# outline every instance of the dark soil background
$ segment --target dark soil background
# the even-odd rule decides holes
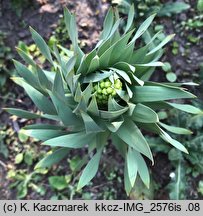
[[[84,50],[88,52],[98,40],[104,17],[111,2],[104,0],[31,0],[20,9],[14,7],[11,0],[0,0],[0,31],[6,33],[5,45],[11,47],[13,56],[18,59],[15,49],[19,40],[29,44],[33,43],[28,27],[31,26],[46,39],[50,37],[58,26],[59,20],[63,13],[63,7],[66,6],[76,14],[79,31],[79,38]],[[184,82],[191,81],[200,70],[199,64],[203,62],[203,29],[197,31],[191,30],[181,30],[180,23],[194,16],[196,1],[187,1],[192,5],[191,9],[172,17],[157,18],[156,22],[165,26],[165,34],[177,33],[175,39],[179,46],[179,51],[178,55],[172,55],[172,44],[168,45],[162,61],[169,61],[172,65],[173,71],[178,75],[178,81]],[[29,122],[11,117],[2,108],[9,107],[22,108],[28,110],[36,110],[29,98],[25,96],[23,90],[17,86],[9,79],[0,91],[0,123],[8,133],[6,140],[8,147],[9,155],[7,159],[0,153],[0,199],[16,199],[16,187],[10,188],[11,180],[7,179],[6,175],[9,170],[16,166],[17,169],[26,169],[23,165],[16,165],[14,160],[17,148],[23,149],[22,143],[18,146],[20,142],[17,133],[23,126]],[[104,197],[103,194],[113,189],[112,194],[116,193],[116,199],[128,199],[123,188],[123,183],[115,178],[108,180],[103,173],[106,170],[101,170],[93,182],[94,186],[90,186],[84,189],[84,194],[90,193],[92,199],[111,199],[111,197]],[[160,187],[154,198],[159,199],[169,199],[168,191],[165,188],[170,181],[170,174],[173,168],[166,154],[158,153],[155,156],[155,166],[151,167],[154,180],[159,183]],[[123,166],[121,157],[115,154],[116,150],[110,147],[103,159],[107,164],[106,167],[118,167],[116,172],[119,178],[122,178],[123,172],[118,168]],[[47,183],[46,177],[43,177],[41,184],[46,188],[46,195],[40,195],[30,190],[25,199],[50,199],[53,193],[49,190],[50,186]],[[197,193],[197,183],[202,176],[197,179],[191,177],[190,188],[188,194],[189,199],[193,199]],[[189,48],[185,47],[188,42],[187,35],[192,33],[200,38],[200,43],[196,44],[192,44]],[[49,175],[54,175],[56,169],[59,169],[61,175],[66,175],[66,162],[61,163],[63,164],[55,166]],[[203,97],[203,86],[191,89],[202,101]],[[157,71],[153,78],[155,80],[165,80],[164,73]],[[46,151],[46,148],[40,147],[39,143],[35,143],[37,151]],[[12,68],[12,61],[8,67]],[[78,199],[85,198],[78,195]],[[196,198],[202,198],[200,195]]]

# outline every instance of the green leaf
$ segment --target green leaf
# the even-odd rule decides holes
[[[135,150],[129,147],[128,149],[127,158],[127,166],[129,178],[132,188],[133,187],[137,176],[138,166],[140,164],[137,164],[136,155],[134,152],[135,152]]]
[[[50,154],[49,154],[46,156],[36,164],[34,169],[45,168],[49,168],[53,165],[58,163],[59,162],[64,158],[66,157],[70,150],[69,148],[62,148],[58,149]]]
[[[49,183],[51,186],[52,187],[55,189],[60,191],[68,187],[68,184],[65,178],[65,176],[52,176],[48,178],[49,182]]]
[[[91,60],[88,71],[87,70],[87,74],[91,73],[97,70],[98,68],[99,70],[100,61],[99,63],[99,58],[97,55]]]
[[[188,129],[177,127],[167,125],[163,123],[159,122],[159,125],[164,128],[170,132],[177,134],[187,134],[185,135],[189,134],[192,134],[192,131],[188,130]]]
[[[177,200],[184,199],[186,198],[184,194],[185,194],[185,190],[186,186],[185,183],[187,182],[185,178],[186,174],[185,173],[186,168],[184,166],[181,160],[179,160],[177,164],[176,162],[175,178],[171,180],[173,181],[166,187],[168,188],[170,192],[169,195],[171,200]]]
[[[97,97],[93,96],[91,101],[87,109],[88,112],[94,115],[99,116],[99,111],[96,98]]]
[[[52,58],[50,51],[48,46],[44,40],[34,29],[30,27],[30,29],[32,36],[33,39],[37,45],[41,52],[45,57],[52,65],[54,64]]]
[[[130,193],[132,189],[132,187],[129,177],[127,163],[127,159],[125,160],[124,175],[124,182],[126,194],[129,196]]]
[[[62,76],[60,72],[58,71],[57,71],[55,76],[53,88],[52,92],[58,96],[59,98],[64,99],[65,99],[65,93],[63,83]]]
[[[28,64],[32,65],[34,68],[36,65],[36,64],[33,59],[31,55],[29,55],[21,49],[18,47],[16,49],[18,53],[24,61]]]
[[[108,77],[114,73],[111,71],[102,71],[102,73],[100,72],[95,72],[90,74],[86,76],[85,77],[83,81],[83,83],[98,82]]]
[[[23,87],[29,96],[38,108],[45,113],[52,115],[55,115],[56,113],[56,111],[53,105],[50,101],[50,100],[37,90],[28,84],[24,82],[22,83]]]
[[[110,96],[108,102],[108,111],[118,111],[123,109],[126,108],[122,106],[118,103],[117,102],[115,99]]]
[[[89,101],[92,96],[93,88],[92,82],[89,83],[89,84],[82,93],[82,95],[86,104],[86,107],[88,103],[89,105]]]
[[[150,178],[148,168],[145,161],[139,152],[134,151],[134,154],[135,158],[137,161],[138,172],[141,179],[146,186],[148,189],[150,185]]]
[[[99,127],[97,123],[86,113],[82,111],[81,110],[81,115],[85,125],[86,133],[94,133],[104,131],[103,129]]]
[[[130,43],[132,43],[136,41],[148,28],[152,22],[156,14],[154,14],[152,15],[145,20],[138,29],[136,33]]]
[[[124,108],[117,111],[105,111],[99,110],[99,115],[100,113],[101,118],[106,119],[111,119],[116,118],[125,113],[129,108],[127,107]]]
[[[51,89],[52,85],[52,83],[47,77],[42,69],[38,66],[37,65],[37,70],[36,70],[39,81],[42,88],[43,89]]]
[[[71,40],[73,44],[74,50],[74,54],[78,55],[77,56],[76,63],[75,62],[75,67],[78,68],[80,63],[81,63],[81,59],[84,57],[84,54],[78,45],[78,32],[77,28],[75,15],[72,15],[67,8],[64,8],[64,19],[66,27],[68,31],[68,35],[69,35]]]
[[[139,123],[139,126],[143,128],[144,129],[157,134],[166,142],[172,145],[176,148],[188,154],[188,152],[186,148],[179,142],[171,137],[156,124],[150,123],[152,124],[147,123],[149,124]]]
[[[106,39],[109,35],[111,31],[114,21],[114,19],[113,8],[111,7],[108,11],[104,21],[102,35],[101,33],[100,39]]]
[[[33,113],[23,110],[14,108],[4,108],[4,110],[5,110],[10,113],[10,114],[15,115],[21,118],[32,119],[41,118],[41,115],[40,115]]]
[[[113,67],[119,69],[123,71],[127,71],[125,72],[129,71],[132,71],[134,73],[136,69],[134,66],[128,63],[124,62],[119,62],[115,63]]]
[[[167,3],[163,4],[163,5],[159,12],[158,11],[158,16],[171,16],[172,14],[176,14],[181,13],[181,12],[190,8],[190,5],[183,2],[172,2]]]
[[[131,90],[132,90],[134,94],[132,100],[132,101],[137,103],[140,102],[151,102],[158,101],[175,99],[186,98],[194,98],[196,97],[192,94],[182,89],[173,88],[161,86],[135,86],[137,87],[132,87]]]
[[[109,65],[113,65],[114,64],[120,59],[120,57],[123,53],[120,51],[122,50],[126,47],[126,43],[127,45],[129,39],[133,32],[134,31],[130,31],[130,32],[123,36],[111,46],[106,49],[104,53],[101,54],[100,59],[100,65],[103,67],[100,69],[106,69]]]
[[[25,152],[24,156],[24,160],[27,165],[30,166],[33,164],[33,152],[27,151],[29,152]]]
[[[67,132],[59,130],[53,129],[27,129],[29,130],[22,129],[21,131],[22,133],[28,135],[26,136],[30,136],[36,139],[41,140],[43,141],[48,140],[55,137],[61,136],[67,134]]]
[[[170,72],[166,74],[166,77],[169,82],[175,82],[177,78],[176,74],[172,72]]]
[[[167,102],[168,105],[175,108],[183,111],[186,112],[194,114],[201,114],[203,111],[198,108],[191,105],[185,104],[181,104],[171,103]]]
[[[155,62],[151,62],[143,64],[139,64],[137,63],[133,65],[137,67],[139,66],[140,67],[159,67],[157,66],[162,67],[165,65],[161,62],[159,61],[153,61]]]
[[[142,104],[138,103],[135,108],[132,114],[132,116],[131,116],[133,121],[147,123],[152,123],[159,122],[159,119],[157,114],[150,108]]]
[[[22,153],[20,153],[16,155],[15,158],[15,164],[20,164],[23,160],[24,154]]]
[[[132,84],[130,78],[126,72],[115,68],[109,68],[114,71],[122,78],[129,83]]]
[[[125,83],[125,84],[129,98],[132,98],[133,94],[133,93],[128,85]]]
[[[106,125],[111,132],[116,132],[120,127],[123,123],[124,121],[123,117],[122,116],[119,118],[117,118],[111,122],[106,122]]]
[[[78,156],[75,156],[69,160],[70,168],[73,173],[80,171],[81,169],[84,165],[85,164],[88,162],[88,157],[86,156],[82,158],[81,157],[77,155]]]
[[[48,140],[43,143],[45,145],[56,146],[60,147],[75,148],[81,148],[90,143],[93,138],[94,140],[95,134],[87,134],[84,132],[77,132],[79,133],[74,133],[61,136],[51,139]]]
[[[49,92],[49,94],[52,100],[57,111],[59,117],[65,126],[71,127],[72,126],[80,125],[81,123],[81,122],[78,118],[68,106],[65,102],[61,100],[51,92]]]
[[[112,142],[112,143],[116,148],[119,152],[124,159],[127,152],[127,149],[128,145],[121,139],[115,134],[117,133],[113,133],[111,134]]]
[[[134,8],[134,4],[132,4],[129,11],[128,16],[127,22],[124,34],[126,34],[128,32],[132,25],[134,18],[135,13]]]
[[[153,162],[153,157],[151,151],[147,142],[142,134],[136,125],[131,120],[127,119],[126,118],[124,122],[121,126],[116,133],[124,142],[139,152],[145,155],[146,156]]]
[[[198,11],[202,12],[203,10],[203,0],[198,0],[197,7]],[[202,194],[203,194],[203,193],[202,192]]]
[[[25,81],[35,88],[39,88],[39,84],[37,78],[29,69],[19,62],[14,60],[14,64],[16,68],[19,75],[25,79]]]
[[[169,35],[164,38],[164,40],[161,40],[163,41],[159,44],[153,49],[148,53],[146,54],[149,55],[150,55],[154,53],[160,49],[172,39],[175,35],[176,34],[171,34],[173,35]]]
[[[23,181],[19,183],[17,187],[17,197],[18,199],[22,199],[22,198],[26,197],[26,196],[28,192],[28,190],[27,183],[26,183]]]
[[[88,163],[84,170],[83,171],[83,172],[79,180],[78,186],[77,187],[77,191],[79,190],[89,183],[96,174],[98,170],[100,160],[101,156],[102,150],[99,150],[91,159]]]
[[[64,73],[64,75],[66,78],[67,79],[68,78],[68,74],[73,70],[76,62],[76,56],[72,56],[74,57],[71,57],[68,61],[65,66],[66,66]]]

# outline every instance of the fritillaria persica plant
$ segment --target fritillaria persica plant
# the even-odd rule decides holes
[[[183,152],[188,153],[184,145],[175,140],[163,130],[181,134],[191,133],[188,130],[167,125],[160,122],[156,111],[162,109],[176,108],[191,113],[200,113],[200,110],[190,105],[175,103],[174,99],[194,98],[194,95],[186,91],[182,86],[187,84],[172,83],[174,84],[150,82],[149,80],[156,67],[164,65],[159,60],[163,52],[162,47],[172,39],[174,35],[167,36],[163,41],[159,41],[159,32],[148,40],[143,46],[139,47],[141,36],[145,33],[152,22],[155,15],[150,16],[138,27],[133,28],[134,6],[129,11],[126,28],[122,32],[119,28],[121,20],[116,9],[111,8],[107,13],[99,42],[91,52],[85,54],[78,45],[78,37],[75,16],[66,9],[64,11],[64,17],[69,36],[72,43],[72,50],[55,44],[51,49],[34,29],[30,28],[33,39],[39,49],[51,66],[49,70],[41,68],[30,55],[18,48],[19,54],[26,63],[26,66],[15,60],[15,66],[19,76],[12,78],[16,83],[23,87],[40,112],[34,113],[19,109],[7,108],[7,111],[22,118],[31,119],[41,118],[53,120],[53,124],[39,124],[27,125],[22,131],[28,135],[42,141],[44,145],[54,147],[52,153],[39,162],[36,167],[46,167],[58,162],[68,155],[70,149],[87,148],[89,154],[93,155],[85,167],[79,179],[78,190],[83,187],[96,175],[104,148],[108,148],[107,139],[111,138],[112,142],[125,161],[124,172],[125,191],[129,194],[135,183],[138,174],[148,188],[150,180],[148,169],[143,156],[154,162],[151,150],[141,131],[145,130],[157,134],[166,142]],[[155,40],[160,42],[154,45]]]

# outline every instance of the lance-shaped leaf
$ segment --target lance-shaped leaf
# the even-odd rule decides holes
[[[36,70],[38,79],[43,90],[44,89],[51,89],[52,87],[52,83],[47,77],[42,69],[38,66],[37,65]],[[46,93],[46,90],[45,91]]]
[[[36,170],[40,168],[49,168],[53,165],[58,163],[63,159],[66,157],[70,150],[69,148],[62,148],[55,150],[55,151],[50,154],[49,154],[46,156],[36,164],[34,169]]]
[[[177,134],[184,134],[189,135],[187,134],[192,134],[192,131],[191,131],[187,129],[173,126],[167,125],[163,123],[159,122],[159,125],[164,128],[170,132]]]
[[[122,116],[118,118],[117,118],[114,120],[110,122],[106,122],[106,125],[111,132],[116,132],[120,127],[123,123],[124,122],[124,118]]]
[[[134,4],[132,4],[129,11],[128,16],[127,23],[124,34],[128,32],[130,29],[132,25],[134,18],[135,13],[134,8]]]
[[[116,148],[123,158],[125,158],[126,152],[127,154],[128,145],[121,139],[115,134],[117,133],[112,133],[111,135],[112,143]]]
[[[104,52],[100,57],[100,64],[102,68],[100,69],[104,69],[109,66],[109,62],[112,65],[116,63],[117,59],[122,55],[121,51],[126,45],[133,31],[131,31],[125,35],[120,39],[117,41]]]
[[[89,84],[82,93],[82,95],[87,105],[89,104],[89,101],[92,95],[93,88],[92,83],[91,81]]]
[[[108,11],[104,21],[102,35],[101,33],[100,39],[105,40],[103,39],[107,39],[111,31],[112,27],[114,23],[114,17],[113,8],[111,7]]]
[[[128,85],[125,83],[125,84],[129,98],[132,98],[133,94],[133,93]]]
[[[169,134],[168,134],[164,131],[161,129],[160,128],[160,132],[159,134],[162,139],[167,142],[174,146],[176,148],[180,150],[181,151],[186,152],[184,153],[189,154],[187,150],[181,143],[169,136]]]
[[[49,47],[48,46],[44,40],[34,29],[30,27],[30,32],[31,30],[32,37],[40,51],[46,58],[51,64],[54,64],[52,58]]]
[[[91,60],[88,71],[87,70],[87,74],[91,73],[97,70],[97,68],[98,70],[100,65],[99,58],[97,55]]]
[[[88,75],[84,77],[83,83],[98,82],[112,75],[114,73],[111,71],[106,71],[102,70],[102,74],[101,72],[95,72]]]
[[[148,168],[145,161],[140,153],[135,151],[134,149],[133,153],[138,165],[138,172],[141,179],[146,186],[148,188],[149,188],[150,182],[150,178]]]
[[[82,111],[81,110],[81,115],[85,125],[86,132],[89,133],[94,133],[104,131],[101,127],[99,127],[97,123],[86,113]]]
[[[141,24],[136,33],[132,39],[130,43],[132,43],[136,41],[143,33],[144,35],[144,33],[148,28],[152,22],[156,14],[154,14],[149,17]]]
[[[116,133],[124,142],[139,152],[145,155],[146,156],[153,162],[153,157],[151,151],[147,142],[142,134],[136,125],[131,120],[127,119],[126,118],[124,122],[121,126]]]
[[[179,142],[171,137],[170,136],[169,134],[168,134],[164,131],[155,123],[150,123],[152,124],[148,123],[146,124],[144,123],[139,123],[139,126],[143,128],[144,129],[157,134],[166,142],[172,145],[176,148],[188,154],[188,152],[186,148]]]
[[[44,124],[30,124],[32,125],[28,125],[24,127],[25,130],[32,129],[47,129],[58,130],[62,130],[67,128],[61,125]]]
[[[28,54],[24,51],[18,47],[16,49],[18,53],[24,61],[28,64],[33,66],[34,68],[36,65],[36,64],[31,55]]]
[[[154,123],[159,121],[158,115],[150,108],[142,104],[138,103],[135,108],[133,112],[131,118],[132,116],[133,121],[147,123]]]
[[[29,112],[21,109],[11,108],[4,108],[4,110],[5,110],[10,113],[10,114],[15,115],[21,118],[32,119],[40,118],[41,116],[41,115]]]
[[[149,52],[147,55],[153,54],[154,53],[160,49],[172,39],[175,35],[176,34],[171,34],[173,35],[168,35],[162,42]]]
[[[195,114],[201,114],[202,112],[203,111],[198,108],[191,105],[185,104],[180,104],[168,102],[162,101],[158,101],[160,102],[153,102],[143,103],[153,109],[167,109],[174,108],[188,113]]]
[[[152,62],[141,64],[134,64],[138,71],[140,70],[139,67],[163,67],[164,65],[162,62],[158,61],[154,61]]]
[[[73,70],[76,62],[76,56],[74,56],[70,58],[65,65],[66,68],[64,70],[64,75],[66,78],[67,79],[68,78],[68,74]]]
[[[78,68],[81,60],[83,58],[84,54],[78,45],[78,32],[77,28],[75,15],[72,15],[67,8],[64,8],[64,19],[66,27],[68,31],[68,33],[73,44],[75,54],[76,54],[78,58],[76,60],[76,68]]]
[[[94,115],[99,116],[99,111],[96,98],[95,95],[92,97],[92,99],[87,109],[88,112]]]
[[[51,139],[48,140],[43,143],[45,145],[55,146],[62,147],[72,148],[76,149],[77,148],[81,148],[90,143],[92,139],[96,138],[95,137],[95,134],[87,134],[84,132],[77,132],[79,133],[75,133],[61,136]]]
[[[24,78],[26,82],[35,88],[40,88],[39,85],[39,83],[36,76],[32,73],[29,69],[19,62],[14,60],[14,64],[16,68],[19,75]]]
[[[55,76],[54,83],[53,87],[52,92],[58,96],[61,100],[65,100],[65,93],[63,83],[62,76],[60,71],[57,71]]]
[[[131,84],[131,82],[130,78],[126,72],[115,68],[109,68],[116,72],[119,76],[129,83]]]
[[[134,73],[136,69],[134,66],[126,62],[117,62],[116,65],[115,63],[113,67],[121,70],[126,72],[131,71]]]
[[[127,156],[125,160],[124,173],[124,183],[126,194],[129,196],[132,189],[132,187],[129,177],[128,169],[127,164]]]
[[[37,90],[30,85],[23,81],[21,81],[21,83],[23,87],[29,96],[38,108],[45,113],[52,115],[54,115],[56,114],[56,110],[54,106],[49,99]]]
[[[149,102],[167,100],[173,99],[188,98],[194,98],[196,97],[192,94],[182,89],[173,88],[161,86],[136,86],[131,88],[134,94],[133,95],[132,101],[137,103],[140,102]]]
[[[100,118],[107,119],[111,119],[116,118],[125,113],[129,108],[127,107],[124,108],[116,111],[105,111],[99,110],[99,115],[102,117]]]
[[[40,140],[45,141],[49,139],[53,138],[67,134],[67,132],[59,130],[53,129],[27,129],[29,130],[22,129],[21,132],[26,135],[34,138]]]
[[[79,180],[78,186],[77,187],[77,191],[79,190],[89,183],[91,180],[96,174],[98,170],[100,160],[101,156],[102,150],[99,150],[91,159],[88,163],[84,170],[83,171],[83,172]]]
[[[130,147],[128,148],[127,159],[127,166],[129,178],[132,188],[133,187],[137,176],[138,166],[140,164],[137,164],[136,154],[134,152],[136,151]]]
[[[81,123],[80,119],[79,119],[67,104],[56,96],[51,92],[49,92],[49,94],[52,100],[57,111],[59,117],[65,126],[71,126],[80,125]]]
[[[118,111],[123,109],[126,107],[121,106],[115,99],[110,96],[108,102],[108,111]]]
[[[203,111],[198,108],[191,105],[186,104],[182,104],[172,103],[167,102],[168,105],[177,109],[190,113],[195,114],[199,114],[203,113]]]

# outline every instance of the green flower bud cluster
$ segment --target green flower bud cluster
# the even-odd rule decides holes
[[[99,82],[94,84],[93,86],[94,90],[92,91],[96,92],[96,96],[98,104],[105,104],[107,103],[110,96],[112,97],[116,97],[117,95],[116,89],[117,90],[122,90],[122,81],[121,83],[120,79],[116,79],[113,84],[108,78],[104,80],[102,80]]]

